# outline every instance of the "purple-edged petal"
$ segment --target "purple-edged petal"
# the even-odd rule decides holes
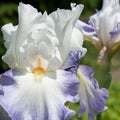
[[[93,120],[96,114],[100,113],[105,109],[105,105],[106,101],[107,100],[109,95],[107,90],[103,88],[100,89],[98,85],[98,83],[93,77],[93,70],[89,67],[84,65],[80,65],[77,73],[78,77],[80,81],[79,93],[80,101],[80,108],[79,117],[85,112],[89,113],[88,114],[89,120]]]
[[[64,64],[63,69],[67,71],[72,71],[70,72],[76,73],[79,66],[80,61],[82,57],[82,52],[78,50],[79,51],[71,51],[68,56]]]
[[[0,95],[0,103],[3,107],[8,113],[12,120],[64,120],[68,119],[67,120],[71,119],[74,115],[74,111],[71,110],[64,105],[68,101],[74,102],[78,101],[77,91],[79,87],[79,82],[76,76],[70,72],[69,72],[62,70],[57,70],[56,75],[56,79],[48,76],[42,77],[41,76],[30,73],[21,73],[20,71],[12,70],[8,71],[2,75],[2,79],[0,89],[0,91],[2,91]],[[10,80],[15,81],[15,82],[11,84],[12,83],[8,81]],[[5,80],[7,84],[3,84],[4,79]]]
[[[95,28],[90,25],[83,22],[79,20],[78,19],[75,25],[76,27],[77,28],[83,33],[84,37],[90,40],[97,41],[98,41],[97,33],[96,32]]]
[[[5,72],[2,76],[1,74],[0,82],[2,86],[8,86],[14,84],[15,84],[15,80],[12,78],[13,74],[13,73],[10,69],[7,73]]]
[[[66,97],[67,97],[68,101],[75,102],[77,102],[79,99],[78,93],[79,85],[79,81],[76,75],[75,73],[74,75],[74,73],[62,70],[58,70],[57,72],[57,76],[59,76],[58,81],[61,87],[61,89]]]
[[[117,41],[115,42],[120,41],[120,21],[110,33],[112,42],[113,41]]]
[[[0,95],[4,95],[4,93],[2,89],[0,87]]]

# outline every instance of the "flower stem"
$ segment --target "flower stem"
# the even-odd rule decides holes
[[[102,120],[102,114],[98,114],[96,117],[96,120]]]
[[[96,73],[95,77],[96,77],[99,83],[100,87],[100,88],[104,88],[109,89],[111,82],[112,77],[111,76],[111,60],[106,53],[103,58],[102,57],[101,61],[96,64]]]
[[[98,65],[97,68],[100,68],[96,70],[98,74],[97,74],[96,78],[97,77],[100,87],[103,88],[109,89],[111,82],[112,77],[111,74],[111,60],[105,53],[105,55],[97,65]],[[101,113],[96,116],[96,120],[102,120],[102,113]]]

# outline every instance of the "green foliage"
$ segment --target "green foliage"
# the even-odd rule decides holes
[[[7,3],[9,4],[3,3],[1,4],[0,5],[0,24],[1,26],[10,22],[14,24],[18,23],[17,22],[17,4],[13,3]]]
[[[110,97],[107,103],[108,109],[104,111],[106,112],[103,113],[103,120],[108,120],[106,119],[111,120],[119,120],[120,118],[120,81],[116,81],[112,83],[110,89],[109,88],[110,93]]]

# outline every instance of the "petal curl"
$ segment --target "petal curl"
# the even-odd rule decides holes
[[[71,49],[74,50],[80,50],[81,51],[83,56],[84,56],[87,51],[87,49],[82,47],[83,43],[83,37],[82,32],[80,32],[77,28],[73,28],[72,36],[71,45]]]
[[[114,42],[120,41],[120,22],[118,23],[117,24],[114,28],[110,33],[111,37],[111,41],[116,41]]]
[[[15,50],[15,45],[14,47],[15,43],[16,34],[17,26],[14,26],[10,23],[5,25],[0,29],[2,30],[5,42],[4,43],[5,47],[8,49],[5,55],[3,56],[2,57],[3,61],[8,64],[11,68],[14,68],[12,67],[16,65]]]
[[[80,65],[77,73],[78,77],[80,81],[79,93],[80,101],[80,109],[79,116],[80,116],[85,112],[89,113],[88,114],[89,120],[93,120],[96,114],[100,113],[105,109],[105,105],[106,101],[107,100],[109,95],[107,90],[104,88],[99,89],[101,88],[99,88],[98,83],[93,77],[93,70],[89,67],[84,65]]]
[[[75,25],[76,29],[77,28],[83,33],[84,37],[90,40],[94,40],[92,41],[96,42],[100,40],[98,39],[96,29],[92,26],[81,21],[82,20],[77,20],[77,21]]]
[[[40,20],[41,14],[42,13],[38,13],[37,10],[30,5],[26,5],[22,3],[20,3],[18,8],[19,10],[19,22],[18,26],[13,26],[11,23],[3,26],[2,29],[2,30],[4,37],[5,41],[5,45],[7,48],[8,49],[6,53],[3,57],[4,62],[6,62],[9,66],[10,68],[14,68],[19,64],[20,60],[19,55],[20,57],[19,49],[25,39],[27,35],[35,24],[39,23],[41,19]]]
[[[74,102],[78,101],[77,90],[79,86],[79,82],[77,78],[73,73],[61,70],[58,70],[56,75],[56,79],[51,78],[47,76],[41,78],[38,76],[34,75],[30,73],[21,73],[20,71],[16,70],[11,70],[4,73],[1,78],[2,79],[1,84],[0,91],[2,91],[2,94],[0,94],[0,103],[8,113],[12,120],[64,120],[68,119],[67,120],[71,119],[74,115],[74,111],[71,110],[64,105],[68,101]],[[4,79],[5,80],[7,84],[4,83]],[[11,83],[11,81],[15,81]]]
[[[69,71],[76,74],[77,70],[79,66],[79,64],[83,54],[82,52],[78,50],[79,51],[75,50],[77,51],[70,51],[70,52],[64,64],[62,69],[67,70],[65,71]]]

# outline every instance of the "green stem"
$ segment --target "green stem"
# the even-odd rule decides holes
[[[96,70],[95,76],[97,79],[99,83],[100,88],[105,88],[109,89],[111,82],[112,77],[111,76],[111,59],[109,59],[109,57],[105,54],[104,56],[99,63],[96,64],[95,72]]]
[[[98,114],[96,117],[96,120],[102,120],[102,114]]]
[[[109,89],[111,82],[112,77],[111,76],[111,60],[106,53],[105,55],[104,53],[103,59],[101,59],[100,63],[97,64],[97,71],[96,69],[97,73],[96,77],[99,83],[100,87],[100,88],[104,88]],[[99,114],[96,116],[96,120],[102,120],[102,114],[103,113]]]

